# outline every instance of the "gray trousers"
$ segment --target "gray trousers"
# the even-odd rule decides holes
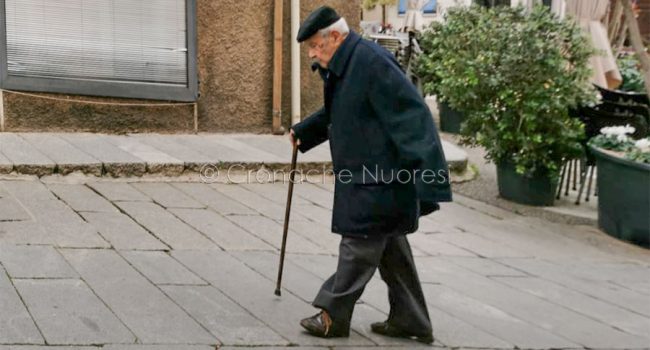
[[[313,303],[314,306],[327,311],[336,323],[349,327],[354,307],[377,268],[388,287],[390,310],[388,322],[392,325],[416,335],[424,335],[431,334],[432,330],[428,312],[409,243],[405,235],[367,238],[348,237],[343,236],[339,248],[339,258],[336,272],[324,283]]]

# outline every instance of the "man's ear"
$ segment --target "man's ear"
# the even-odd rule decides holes
[[[341,33],[340,33],[336,31],[331,31],[330,34],[330,36],[335,40],[333,41],[338,43],[341,37],[342,37]]]

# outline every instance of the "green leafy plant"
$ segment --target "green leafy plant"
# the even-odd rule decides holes
[[[593,138],[589,141],[589,145],[599,148],[616,152],[622,153],[624,157],[630,160],[642,163],[650,163],[650,138],[646,138],[634,141],[628,136],[633,133],[634,133],[635,129],[628,125],[626,126],[608,127],[601,129],[601,134]]]
[[[639,64],[636,58],[632,55],[627,55],[622,57],[617,60],[618,65],[623,81],[621,85],[618,89],[623,91],[632,92],[645,92],[644,79],[642,74],[640,70]]]
[[[488,159],[497,163],[513,162],[519,174],[530,175],[541,172],[556,176],[564,159],[579,155],[583,152],[580,141],[584,136],[583,123],[569,116],[569,109],[595,102],[596,94],[590,83],[589,57],[594,52],[583,32],[573,21],[559,19],[541,5],[528,12],[522,8],[500,7],[488,9],[478,6],[450,8],[443,23],[435,22],[419,37],[423,53],[418,59],[416,71],[422,80],[425,93],[434,94],[453,108],[465,113],[467,117],[461,130],[461,143],[472,146],[483,146],[486,150]]]

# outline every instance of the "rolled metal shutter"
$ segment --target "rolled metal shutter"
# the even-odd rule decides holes
[[[9,76],[20,77],[67,79],[89,81],[128,82],[159,85],[188,86],[188,28],[186,0],[4,0],[6,36],[6,71]]]

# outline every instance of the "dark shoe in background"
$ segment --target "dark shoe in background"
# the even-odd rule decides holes
[[[434,338],[432,333],[424,334],[414,334],[391,325],[386,322],[378,322],[371,324],[372,332],[386,336],[398,338],[402,338],[411,339],[422,343],[429,344],[434,343]]]

